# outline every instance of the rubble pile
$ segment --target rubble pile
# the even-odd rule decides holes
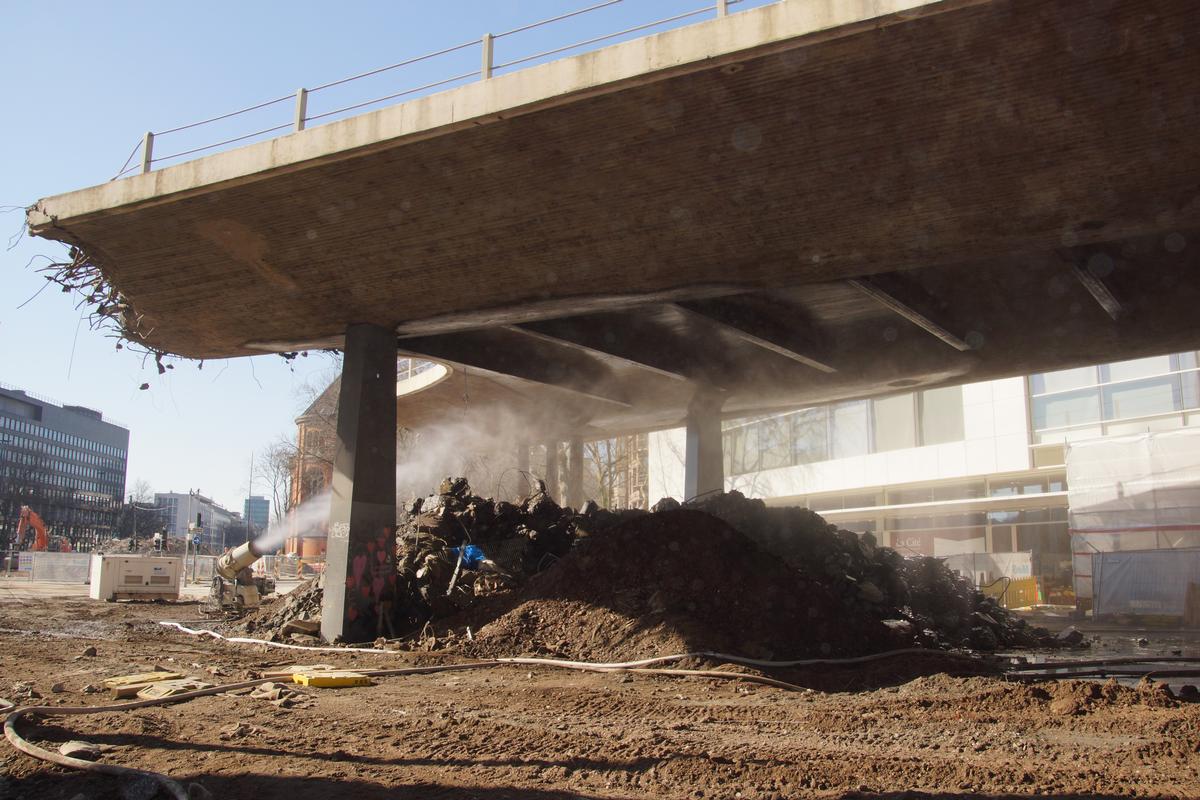
[[[601,509],[589,501],[579,512],[556,504],[539,481],[534,493],[518,504],[473,495],[465,478],[446,478],[435,495],[417,500],[411,505],[397,535],[397,563],[409,600],[402,612],[401,627],[413,628],[427,621],[462,613],[479,599],[508,593],[567,554],[577,540],[602,531],[629,516],[645,514],[639,511],[615,513]]]
[[[682,507],[673,500],[662,501],[651,511],[608,512],[590,502],[578,511],[555,504],[542,487],[518,504],[473,495],[465,478],[447,478],[435,495],[413,502],[395,538],[402,599],[394,608],[394,630],[416,633],[427,646],[431,636],[442,646],[452,639],[466,651],[481,656],[530,652],[585,659],[623,659],[681,650],[715,650],[768,659],[853,655],[911,646],[969,648],[989,651],[1004,647],[1052,647],[1066,644],[1004,610],[935,558],[906,559],[890,548],[878,546],[873,536],[841,530],[807,508],[773,508],[735,492],[712,495]],[[277,640],[309,642],[319,634],[321,583],[313,579],[283,599],[268,603],[241,621],[239,630]]]
[[[323,576],[317,576],[302,583],[286,595],[278,598],[270,599],[261,606],[240,619],[233,628],[236,632],[254,634],[269,641],[283,641],[301,644],[314,644],[319,637],[323,595]]]
[[[136,540],[132,538],[114,538],[98,544],[93,552],[103,554],[124,554],[133,553],[141,555],[183,555],[185,548],[184,540],[165,537],[162,543],[161,552],[155,548],[152,536],[139,536]]]
[[[623,659],[694,650],[712,650],[767,659],[854,654],[873,649],[890,634],[879,618],[843,604],[823,583],[801,572],[716,517],[693,509],[677,509],[639,516],[579,544],[570,556],[528,582],[514,608],[477,632],[464,649],[481,656],[523,652],[583,659]]]
[[[905,558],[890,548],[877,546],[874,536],[839,529],[811,510],[795,507],[767,507],[763,501],[749,499],[736,491],[706,497],[691,505],[723,520],[814,579],[822,582],[852,614],[863,612],[886,619],[895,636],[910,638],[911,645],[968,647],[988,651],[1003,647],[1054,647],[1063,645],[1047,631],[1032,627],[978,591],[969,580],[952,571],[942,560],[931,557]]]

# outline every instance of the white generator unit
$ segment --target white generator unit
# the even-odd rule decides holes
[[[96,554],[92,558],[90,592],[91,599],[110,601],[121,599],[179,599],[183,575],[183,560],[179,557],[170,557]]]

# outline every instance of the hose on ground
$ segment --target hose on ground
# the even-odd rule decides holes
[[[712,651],[698,651],[654,657],[635,661],[607,663],[580,662],[551,659],[529,659],[503,658],[499,660],[511,663],[533,663],[551,666],[558,665],[576,666],[585,663],[593,667],[603,667],[615,670],[626,670],[661,663],[667,663],[693,658],[701,658],[750,666],[769,668],[787,668],[807,666],[826,666],[853,665],[905,655],[936,656],[967,661],[978,662],[978,657],[925,648],[904,648],[849,658],[821,658],[797,660],[763,660]],[[349,653],[365,653],[379,655],[399,655],[398,651],[370,648],[300,645],[270,641],[248,637],[228,637],[208,629],[192,629],[173,621],[158,621],[160,625],[172,628],[193,636],[207,636],[230,643],[260,645],[277,648],[322,652]]]
[[[1166,656],[1160,657],[1150,656],[1148,657],[1116,657],[1100,659],[1029,663],[1014,665],[1007,669],[1011,672],[1022,672],[1051,670],[1084,667],[1093,667],[1159,663],[1200,663],[1200,657],[1178,656]]]
[[[23,718],[34,715],[43,717],[117,712],[175,703],[252,687],[280,679],[272,677],[250,680],[204,688],[166,697],[96,706],[33,706],[17,707],[6,699],[0,711],[8,711],[4,724],[5,737],[14,748],[32,757],[62,766],[107,775],[156,780],[175,800],[188,800],[187,791],[182,785],[168,776],[150,771],[74,758],[44,749],[24,739],[17,730],[17,724]],[[376,677],[422,674],[511,666],[542,666],[596,672],[626,671],[641,674],[733,680],[762,684],[792,691],[805,691],[804,687],[762,676],[714,670],[681,670],[530,658],[515,658],[453,664],[445,664],[361,671],[365,676]],[[646,659],[649,664],[658,659]],[[643,662],[627,662],[635,665]]]
[[[1051,679],[1100,678],[1111,677],[1166,678],[1200,677],[1200,669],[1157,669],[1148,664],[1145,669],[1125,669],[1121,668],[1109,669],[1102,668],[1070,670],[1065,672],[1009,672],[1004,675],[1013,679],[1033,681]]]
[[[906,648],[850,658],[824,658],[780,661],[750,658],[710,651],[697,651],[622,662],[589,662],[529,657],[508,657],[472,662],[358,671],[373,678],[481,669],[505,666],[537,666],[593,672],[625,672],[673,677],[693,677],[751,682],[792,691],[805,691],[804,687],[759,675],[712,670],[670,669],[652,666],[693,658],[714,660],[748,666],[782,668],[809,666],[833,666],[862,664],[903,655],[940,656],[979,663],[978,657],[921,648]],[[145,770],[79,759],[48,751],[25,740],[17,730],[17,722],[28,716],[61,716],[116,712],[175,703],[252,687],[279,679],[272,676],[199,689],[167,697],[95,706],[70,707],[40,706],[18,707],[10,701],[0,698],[0,712],[8,712],[4,722],[5,737],[14,748],[35,758],[63,766],[101,774],[148,779],[158,782],[175,800],[187,800],[187,792],[181,784],[165,775]],[[1113,658],[1053,663],[1010,665],[1007,671],[1014,678],[1028,680],[1103,676],[1103,670],[1081,670],[1055,674],[1041,674],[1048,670],[1144,663],[1149,659]],[[273,642],[247,637],[227,637],[212,630],[188,628],[177,622],[163,621],[163,625],[193,636],[207,636],[228,642],[306,651],[398,655],[396,651],[367,648],[310,646]],[[1200,659],[1166,656],[1157,662],[1192,663]],[[1195,674],[1193,670],[1159,671],[1147,673],[1152,675]]]

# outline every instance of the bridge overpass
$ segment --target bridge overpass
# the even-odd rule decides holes
[[[1200,244],[1200,7],[1189,0],[785,0],[767,5],[477,82],[384,109],[38,202],[28,213],[32,233],[71,244],[117,288],[133,310],[125,318],[130,336],[162,351],[204,359],[332,346],[346,351],[330,567],[366,548],[395,506],[390,441],[395,424],[394,361],[400,351],[483,377],[533,407],[553,407],[589,436],[688,423],[690,491],[720,487],[720,417],[1197,347]],[[370,611],[349,601],[328,634],[363,633]],[[436,413],[437,393],[419,401]]]

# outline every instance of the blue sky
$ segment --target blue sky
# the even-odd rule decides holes
[[[8,4],[0,18],[0,95],[4,100],[0,138],[0,208],[27,206],[42,197],[110,180],[145,130],[161,131],[453,45],[596,4],[602,0],[458,0],[454,2],[181,2],[82,1]],[[157,491],[199,489],[238,511],[246,494],[252,454],[293,429],[292,420],[304,404],[303,387],[329,376],[331,360],[315,355],[289,365],[275,355],[205,363],[203,370],[186,361],[159,378],[152,362],[114,347],[114,340],[88,328],[72,296],[47,288],[33,267],[65,252],[55,243],[23,237],[8,251],[8,239],[22,231],[24,213],[0,213],[0,381],[67,402],[91,406],[131,427],[128,486],[143,478]],[[593,12],[497,41],[497,63],[703,7],[708,0],[627,0]],[[312,95],[310,116],[478,68],[478,50],[474,48]],[[155,152],[166,154],[286,122],[293,111],[288,102],[229,121],[159,139]],[[764,4],[765,0],[746,0],[732,11]],[[256,479],[255,493],[268,494],[265,482]]]

